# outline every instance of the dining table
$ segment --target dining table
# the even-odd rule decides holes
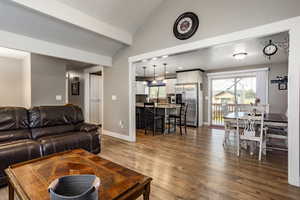
[[[264,125],[267,126],[272,126],[276,127],[287,128],[288,124],[288,119],[286,115],[285,114],[277,113],[265,113],[264,116]],[[232,112],[225,115],[224,118],[225,127],[226,127],[226,123],[235,123],[238,118],[241,118],[248,115],[250,113],[246,112]]]
[[[264,126],[268,128],[270,131],[268,131],[267,136],[269,138],[280,139],[285,140],[286,145],[287,144],[288,136],[288,130],[287,132],[288,124],[288,119],[286,115],[281,113],[265,113],[264,116]],[[232,130],[232,127],[236,127],[238,118],[242,118],[245,116],[249,115],[249,112],[231,112],[225,115],[224,114],[224,119],[225,137],[229,135],[231,130]],[[281,129],[284,134],[276,134],[271,131],[271,130],[275,128],[276,129]],[[274,149],[283,150],[282,148],[272,148]],[[226,138],[223,139],[226,140]]]

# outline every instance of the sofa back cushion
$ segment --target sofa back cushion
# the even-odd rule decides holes
[[[48,136],[55,135],[68,132],[73,132],[75,129],[74,125],[70,124],[71,125],[64,125],[48,127],[39,128],[35,128],[31,129],[32,138],[36,140],[42,137]]]
[[[30,139],[29,123],[28,118],[28,113],[26,109],[25,108],[15,107],[0,107],[0,143],[3,142],[9,142],[14,140],[25,139]]]
[[[37,139],[41,137],[63,133],[73,131],[74,129],[74,125],[83,122],[83,117],[81,109],[76,106],[68,105],[66,106],[46,106],[34,107],[29,110],[29,123],[31,130],[33,139]]]

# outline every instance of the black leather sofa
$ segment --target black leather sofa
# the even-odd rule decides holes
[[[101,148],[100,141],[100,136],[98,132],[98,126],[84,123],[84,118],[81,110],[78,106],[68,105],[66,106],[47,106],[35,107],[29,110],[24,108],[12,107],[0,107],[0,187],[6,185],[6,178],[4,172],[5,169],[10,165],[55,153],[73,149],[81,148],[86,150],[95,154],[99,153]]]

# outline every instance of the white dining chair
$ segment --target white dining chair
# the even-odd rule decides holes
[[[229,144],[230,140],[230,137],[232,133],[234,136],[235,139],[236,137],[236,123],[226,122],[224,119],[224,130],[225,130],[223,142],[223,146],[225,147]],[[229,111],[228,106],[229,105],[226,104],[222,105],[222,109],[223,117],[227,115],[228,113],[229,115]]]
[[[263,112],[259,114],[257,113],[251,113],[248,115],[246,115],[237,119],[237,155],[240,156],[241,143],[242,141],[259,143],[258,144],[259,148],[259,160],[261,160],[262,153],[266,148],[266,130],[264,127],[264,114]]]

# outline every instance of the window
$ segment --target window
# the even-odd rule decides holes
[[[237,104],[248,104],[255,103],[256,96],[256,77],[245,77],[243,78],[237,78],[236,81],[236,100]]]
[[[212,125],[223,125],[224,121],[223,117],[225,113],[231,112],[235,111],[237,106],[241,106],[247,104],[255,103],[255,100],[257,96],[256,88],[256,84],[257,78],[254,76],[243,76],[245,77],[236,76],[238,77],[219,79],[212,79],[212,108],[211,106],[212,113]]]
[[[165,98],[167,98],[166,90],[166,86],[153,86],[149,88],[149,95],[150,99]]]

